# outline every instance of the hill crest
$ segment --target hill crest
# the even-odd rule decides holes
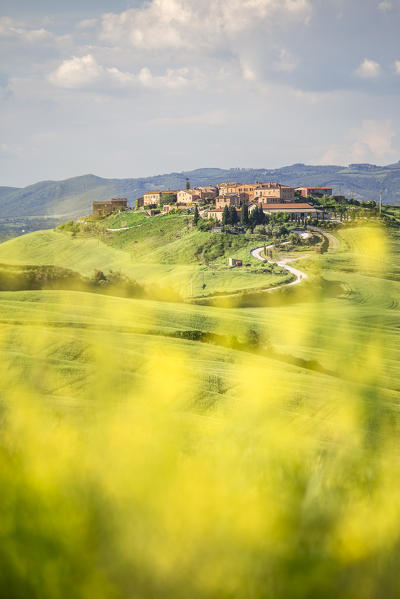
[[[133,207],[136,198],[153,189],[183,189],[186,184],[186,178],[190,179],[192,186],[221,183],[225,181],[250,182],[257,180],[274,180],[290,186],[317,185],[333,187],[336,194],[342,194],[362,200],[377,200],[382,191],[384,203],[400,204],[400,162],[394,164],[383,166],[364,164],[352,164],[348,166],[328,165],[315,166],[298,163],[276,169],[233,168],[229,169],[209,168],[201,168],[189,171],[175,172],[143,178],[108,179],[92,174],[82,175],[59,181],[42,181],[23,188],[0,187],[0,218],[50,216],[58,218],[72,218],[90,213],[93,200],[106,200],[112,197],[127,197]]]

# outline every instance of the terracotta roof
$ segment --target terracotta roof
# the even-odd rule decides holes
[[[154,191],[149,191],[144,193],[144,195],[148,195],[164,193],[171,193],[173,194],[177,192],[173,190],[156,190]]]
[[[224,209],[220,208],[215,208],[217,209],[212,209],[208,210],[209,213],[220,212],[224,212]],[[241,209],[236,209],[237,212],[241,211],[239,210]]]
[[[275,203],[271,203],[269,204],[264,204],[262,205],[263,209],[276,210],[285,210],[289,209],[291,210],[295,209],[302,210],[310,209],[311,210],[315,210],[316,208],[315,207],[305,203],[281,203],[279,204]]]
[[[296,188],[297,189],[332,189],[332,187],[316,186],[303,186]]]

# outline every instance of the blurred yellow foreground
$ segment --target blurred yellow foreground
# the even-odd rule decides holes
[[[398,310],[392,305],[400,285],[379,275],[386,268],[376,254],[388,252],[384,235],[378,230],[359,235],[357,251],[349,255],[353,270],[342,271],[344,288],[352,288],[351,295],[267,308],[225,309],[112,298],[73,292],[21,292],[2,294],[1,362],[0,521],[0,596],[6,598],[70,599],[181,598],[384,598],[400,596],[400,485],[398,357]],[[205,331],[216,336],[195,341],[186,338],[189,330]],[[233,336],[240,341],[240,348],[216,340]],[[338,278],[338,264],[330,277]]]

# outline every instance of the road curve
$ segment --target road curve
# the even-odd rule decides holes
[[[335,250],[339,249],[340,245],[340,241],[333,235],[330,233],[321,229],[321,228],[317,227],[313,226],[315,227],[309,227],[310,230],[319,233],[327,238],[329,242],[329,250]]]
[[[261,254],[264,250],[264,246],[251,250],[251,255],[255,258],[263,262],[267,262],[271,264],[275,264],[286,270],[292,274],[296,277],[294,281],[276,287],[270,288],[267,291],[280,288],[287,286],[292,286],[297,284],[303,281],[308,278],[307,274],[289,265],[283,261],[271,261],[266,259],[261,256]],[[266,249],[273,249],[275,245],[266,246]]]

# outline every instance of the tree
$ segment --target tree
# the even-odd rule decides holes
[[[249,226],[253,233],[253,231],[255,227],[258,223],[257,221],[258,215],[258,211],[257,206],[251,213],[249,219]]]
[[[195,226],[196,226],[199,220],[199,213],[197,205],[195,205],[194,216],[194,217],[193,221]]]
[[[237,212],[235,206],[230,206],[229,210],[230,224],[235,225],[236,225],[238,221],[238,217]]]
[[[229,209],[227,205],[225,205],[222,216],[222,223],[223,225],[227,225],[230,224],[230,214]]]
[[[165,192],[161,193],[160,198],[159,207],[163,208],[165,204],[172,205],[170,204],[176,203],[176,197],[173,193],[169,192]]]
[[[262,225],[256,225],[255,229],[254,230],[255,233],[261,235],[265,235],[266,233],[265,227]]]
[[[248,207],[246,203],[243,203],[242,207],[241,208],[240,221],[243,226],[247,227],[249,222],[249,218]]]
[[[289,242],[294,246],[302,245],[301,244],[301,237],[296,233],[291,232],[289,236]]]
[[[264,225],[266,221],[265,215],[261,206],[257,206],[254,211],[253,213],[254,215],[255,223],[258,225]]]
[[[190,182],[189,178],[186,178],[186,189],[189,190],[190,188]]]
[[[99,270],[95,270],[94,274],[93,279],[96,285],[103,285],[107,282],[107,278],[103,272],[104,271]]]

